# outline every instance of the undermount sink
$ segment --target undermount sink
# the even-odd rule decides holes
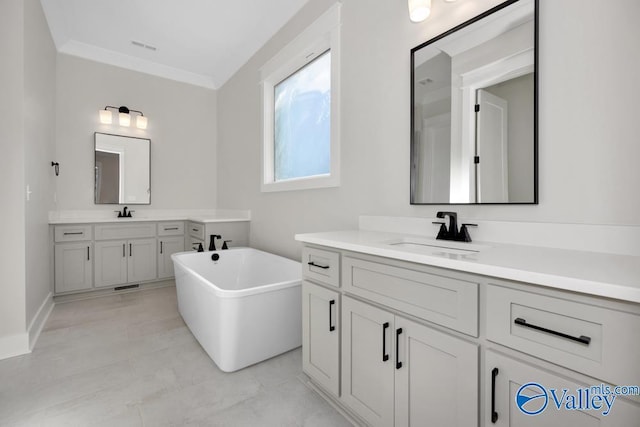
[[[454,255],[469,255],[476,254],[491,247],[488,246],[462,242],[458,242],[412,237],[405,237],[384,242],[384,244],[398,248],[405,248],[433,254],[442,253]]]

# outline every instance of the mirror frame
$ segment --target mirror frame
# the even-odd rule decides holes
[[[95,205],[151,205],[151,176],[152,172],[151,157],[151,138],[137,137],[110,133],[100,132],[94,132],[94,196],[93,200]],[[149,190],[149,201],[144,203],[131,202],[115,203],[97,203],[96,196],[98,182],[97,181],[96,170],[97,172],[97,161],[96,157],[97,145],[97,135],[104,135],[111,136],[134,139],[148,141],[148,163],[149,175],[148,179],[149,185],[148,192]]]
[[[436,36],[410,50],[410,156],[409,161],[410,183],[410,205],[537,205],[539,201],[539,195],[538,176],[539,172],[538,149],[538,107],[539,77],[539,0],[533,0],[534,6],[534,95],[533,141],[534,145],[533,150],[533,202],[468,202],[464,203],[438,202],[414,202],[415,175],[412,158],[416,144],[415,139],[415,62],[414,58],[415,52],[422,48],[438,41],[515,3],[522,0],[508,0]]]

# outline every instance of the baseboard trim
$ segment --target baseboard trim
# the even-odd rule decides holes
[[[29,340],[29,336],[26,332],[24,333],[16,334],[0,337],[0,360],[22,355],[30,353]]]
[[[29,337],[29,348],[31,351],[34,347],[41,333],[43,328],[51,313],[55,305],[53,298],[53,294],[50,292],[45,299],[41,305],[38,311],[32,320],[30,324],[27,332]]]
[[[140,284],[139,287],[129,289],[125,289],[117,291],[112,287],[104,289],[86,291],[77,293],[56,295],[53,297],[54,303],[61,303],[73,301],[89,299],[112,295],[143,291],[158,288],[175,286],[175,281],[173,278],[165,280]]]

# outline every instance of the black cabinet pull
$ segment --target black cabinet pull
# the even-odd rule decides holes
[[[587,346],[590,344],[591,338],[587,336],[582,335],[579,337],[575,337],[564,333],[549,329],[539,326],[527,323],[525,319],[521,318],[516,318],[514,321],[515,324],[532,329],[544,332],[567,339],[578,342]]]
[[[163,241],[160,241],[160,254],[163,254]]]
[[[382,361],[384,362],[388,361],[389,357],[389,356],[386,352],[386,329],[388,329],[390,325],[389,326],[389,322],[385,322],[382,326],[383,326],[382,333]]]
[[[65,232],[62,234],[67,235],[81,235],[84,233],[82,232]]]
[[[198,229],[194,228],[192,228],[192,231],[196,232],[200,231]]]
[[[308,265],[315,267],[317,267],[323,269],[329,269],[330,267],[329,265],[325,266],[314,263],[316,262],[310,261],[312,262],[308,262]]]
[[[172,227],[168,228],[164,228],[165,231],[176,230],[178,230],[178,227]],[[196,231],[195,229],[194,231]]]
[[[496,423],[498,419],[498,414],[495,409],[495,390],[496,378],[499,372],[499,370],[497,367],[492,369],[491,376],[492,374],[491,383],[491,421],[492,423]]]
[[[87,261],[90,261],[90,248],[91,247],[87,246]]]
[[[403,365],[399,357],[399,338],[403,331],[403,329],[399,327],[396,331],[396,369],[400,369]]]
[[[333,325],[332,318],[332,307],[335,303],[335,300],[330,300],[329,303],[329,331],[333,331],[335,330],[335,326]]]
[[[130,242],[129,246],[130,252],[130,257],[132,257],[132,245]]]
[[[125,250],[126,245],[124,244],[122,245],[123,249],[122,254],[123,252],[123,257],[126,257],[126,251],[125,253],[126,249]]]

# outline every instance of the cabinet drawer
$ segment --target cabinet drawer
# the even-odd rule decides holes
[[[92,225],[65,225],[63,226],[55,226],[54,231],[54,237],[56,243],[62,242],[81,241],[92,240]]]
[[[478,283],[473,281],[447,275],[437,269],[429,269],[416,265],[407,265],[406,268],[358,259],[344,256],[343,261],[343,284],[346,291],[437,324],[474,336],[478,336]]]
[[[104,224],[95,226],[95,239],[98,240],[123,239],[154,237],[156,236],[156,223],[151,222],[149,223],[125,224]]]
[[[204,224],[200,223],[193,222],[189,222],[188,225],[188,229],[189,235],[193,237],[204,241],[205,239],[205,228]]]
[[[336,287],[340,287],[340,253],[314,248],[304,247],[302,253],[302,258],[303,276],[328,285]]]
[[[158,236],[167,236],[180,235],[184,235],[184,222],[163,222],[158,224],[157,229]]]
[[[495,285],[487,285],[487,338],[492,341],[586,374],[604,381],[610,381],[616,384],[640,384],[640,365],[638,361],[640,354],[640,315],[534,293],[517,290]]]

